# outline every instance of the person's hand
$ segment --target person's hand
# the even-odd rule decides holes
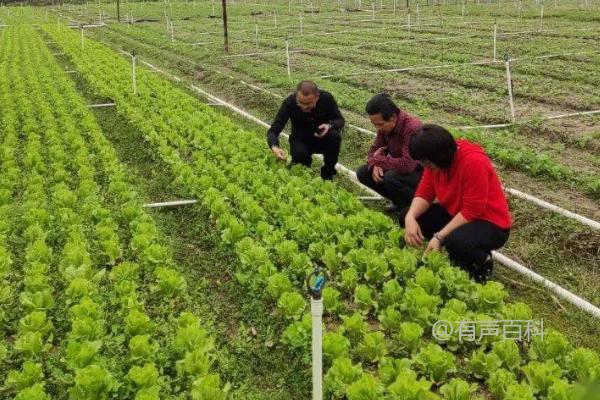
[[[281,161],[285,161],[287,160],[287,156],[284,150],[277,146],[273,146],[271,149],[276,158]]]
[[[384,156],[386,155],[387,147],[388,146],[384,146],[379,148],[372,154],[376,157]]]
[[[372,169],[372,176],[373,180],[377,183],[381,183],[383,180],[384,172],[382,168],[378,166],[374,165]]]
[[[427,255],[429,252],[434,251],[438,251],[441,249],[442,245],[439,239],[435,237],[433,237],[429,242],[427,247],[424,253],[424,255]]]
[[[417,221],[414,217],[407,215],[405,221],[405,241],[409,246],[413,247],[417,247],[421,245],[425,239],[421,231],[421,229]]]
[[[314,134],[315,137],[320,138],[324,137],[330,130],[331,129],[331,125],[326,123],[324,124],[319,125],[318,130],[319,128],[319,132]]]

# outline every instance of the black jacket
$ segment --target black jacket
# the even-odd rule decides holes
[[[314,137],[314,133],[318,133],[318,126],[325,123],[330,124],[332,130],[340,130],[345,126],[345,121],[333,96],[328,91],[320,90],[320,95],[315,108],[311,112],[307,113],[303,112],[296,103],[296,93],[293,93],[284,100],[267,134],[268,147],[279,146],[279,135],[284,128],[288,120],[291,120],[293,138],[303,140],[309,140]]]

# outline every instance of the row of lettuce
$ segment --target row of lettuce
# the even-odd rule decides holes
[[[143,400],[175,398],[184,393],[194,399],[224,399],[227,395],[217,374],[210,372],[215,357],[214,343],[198,317],[187,311],[189,303],[185,279],[177,270],[167,248],[161,244],[154,221],[143,209],[111,144],[106,139],[86,104],[39,34],[31,26],[4,28],[0,40],[0,162],[2,166],[0,181],[2,224],[0,232],[0,278],[2,334],[0,341],[0,397],[31,400],[57,398],[82,399],[134,398]]]
[[[310,345],[310,316],[302,287],[305,276],[317,265],[326,268],[332,279],[324,294],[327,321],[324,342],[326,365],[326,390],[329,398],[368,399],[466,399],[489,392],[499,399],[574,399],[582,396],[585,386],[600,379],[600,361],[596,352],[583,348],[574,349],[564,335],[550,329],[544,339],[536,338],[529,344],[489,336],[479,343],[462,343],[456,333],[440,344],[429,335],[435,320],[458,321],[524,320],[533,319],[531,309],[523,303],[506,304],[507,294],[500,283],[492,282],[482,285],[471,282],[465,273],[454,267],[439,253],[434,253],[422,264],[414,251],[403,248],[402,233],[388,218],[363,206],[356,197],[336,185],[313,177],[310,171],[277,165],[267,152],[261,137],[243,129],[181,90],[145,71],[139,71],[137,95],[131,91],[130,64],[104,46],[89,41],[83,51],[76,35],[63,28],[47,25],[44,30],[68,56],[92,87],[100,94],[116,101],[118,112],[136,126],[170,170],[183,195],[198,197],[210,212],[216,228],[221,231],[223,244],[234,249],[241,261],[236,277],[250,292],[276,307],[280,317],[289,320],[289,326],[282,334],[282,342],[308,360]]]

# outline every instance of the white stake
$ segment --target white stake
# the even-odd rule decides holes
[[[465,1],[463,0],[462,4],[462,8],[461,12],[463,19],[465,15]]]
[[[505,63],[507,79],[507,83],[509,99],[511,114],[511,120],[514,124],[515,122],[515,112],[513,96],[513,91],[511,74],[510,67],[510,60],[508,54],[506,54],[505,57]]]
[[[520,20],[522,18],[523,6],[522,0],[519,0],[519,16]]]
[[[394,0],[393,3],[393,14],[395,17],[396,13],[396,0]]]
[[[286,38],[285,45],[286,49],[287,65],[287,70],[288,78],[291,82],[291,72],[290,57],[289,46],[289,42]]]
[[[303,35],[304,31],[303,33],[303,18],[302,13],[299,14],[300,30],[300,35]]]
[[[493,40],[493,61],[496,62],[497,58],[497,25],[498,24],[494,23]]]
[[[407,15],[407,27],[410,32],[411,29],[411,16],[410,11]]]
[[[312,400],[322,400],[323,396],[322,389],[323,370],[322,361],[322,331],[323,300],[320,296],[317,300],[311,296],[312,333],[312,364],[313,392]]]
[[[82,25],[81,30],[81,48],[84,49],[84,29]]]
[[[255,36],[256,48],[258,51],[259,47],[259,41],[258,30],[258,26],[256,23],[255,28]]]
[[[134,95],[138,94],[137,93],[137,89],[136,72],[136,57],[135,53],[131,55],[132,57],[132,87]]]
[[[544,11],[544,7],[545,6],[541,5],[540,16],[540,31],[544,30],[543,29],[543,25]]]
[[[278,26],[277,19],[277,13],[275,9],[274,11],[274,20],[275,28],[279,27]]]
[[[174,28],[173,23],[174,22],[170,21],[171,41],[173,44],[174,42]]]
[[[373,0],[372,7],[372,20],[375,20],[375,3]]]

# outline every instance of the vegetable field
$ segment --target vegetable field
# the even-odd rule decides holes
[[[0,328],[0,399],[113,399],[307,399],[311,397],[311,313],[304,280],[318,266],[330,276],[324,292],[323,370],[325,398],[354,400],[505,399],[594,400],[600,397],[600,316],[592,311],[600,306],[600,148],[600,7],[595,1],[410,2],[386,1],[229,1],[229,52],[224,52],[220,1],[130,2],[100,3],[0,7]],[[491,281],[480,285],[436,251],[421,259],[422,250],[405,247],[403,230],[342,171],[333,182],[321,181],[317,170],[278,163],[266,147],[265,130],[283,99],[300,79],[312,79],[335,95],[347,121],[339,163],[352,170],[362,164],[374,136],[363,106],[374,93],[388,91],[403,109],[482,145],[495,163],[507,191],[515,225],[502,256],[577,296],[580,304],[498,260]],[[489,333],[488,321],[543,321],[544,334],[520,341]],[[149,208],[149,204],[177,199],[196,200],[180,207]],[[460,321],[480,323],[472,333],[474,340],[465,340]],[[435,334],[438,321],[447,321],[449,330],[442,340]]]

